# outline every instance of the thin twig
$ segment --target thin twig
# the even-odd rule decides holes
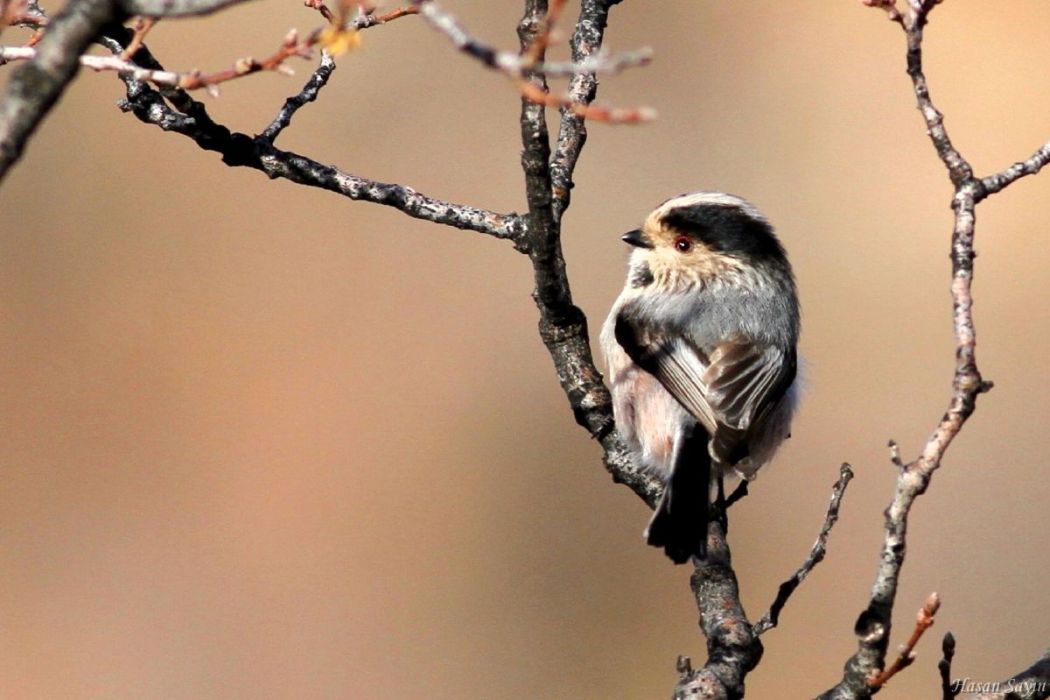
[[[875,674],[869,681],[869,685],[873,690],[882,687],[896,674],[913,663],[914,659],[914,649],[924,633],[934,622],[934,617],[940,606],[940,601],[938,596],[935,592],[930,595],[917,613],[915,626],[907,642],[902,646],[896,659],[888,668]]]
[[[134,34],[131,41],[125,49],[120,55],[120,59],[129,60],[141,46],[146,36],[155,25],[158,20],[154,18],[146,17],[138,17],[135,21],[133,29]]]
[[[517,215],[500,213],[431,198],[403,185],[384,183],[355,176],[296,153],[275,148],[266,135],[255,137],[233,131],[210,120],[202,104],[192,99],[185,93],[177,93],[181,111],[177,111],[168,105],[158,91],[129,76],[124,76],[128,96],[122,108],[133,113],[142,121],[191,138],[203,149],[220,153],[226,165],[254,168],[273,178],[284,178],[303,185],[325,189],[355,200],[368,201],[393,207],[413,217],[458,228],[476,231],[498,238],[517,241],[524,235],[524,225]],[[112,43],[118,53],[122,45],[119,40]],[[315,81],[312,75],[307,87]]]
[[[517,53],[502,51],[480,41],[467,32],[455,17],[444,10],[434,0],[415,0],[412,5],[436,29],[447,36],[456,48],[484,65],[505,75],[524,98],[538,105],[567,108],[575,111],[579,117],[611,123],[632,124],[649,121],[655,117],[655,111],[650,108],[614,108],[593,106],[586,102],[575,101],[571,90],[566,96],[551,96],[545,83],[541,88],[529,78],[538,74],[550,78],[573,78],[582,74],[616,74],[628,68],[647,65],[652,57],[651,49],[642,49],[610,57],[599,51],[568,63],[547,62],[544,55],[551,30],[563,3],[559,0],[551,6],[553,13],[546,9],[530,34],[529,43]]]
[[[825,557],[828,538],[831,530],[837,521],[842,498],[849,483],[854,475],[850,465],[844,463],[840,468],[839,476],[832,488],[831,496],[823,524],[807,558],[794,574],[780,585],[775,599],[768,610],[754,625],[755,634],[760,635],[777,626],[780,613],[794,592],[804,579]]]
[[[280,133],[289,126],[293,117],[298,110],[306,104],[315,100],[322,89],[327,83],[336,67],[334,59],[326,52],[322,52],[321,61],[301,91],[292,97],[287,98],[284,105],[272,121],[259,136],[272,144]]]
[[[982,178],[981,183],[985,196],[996,193],[1022,177],[1037,174],[1050,160],[1050,142],[1047,142],[1028,158],[1018,162],[998,173]]]
[[[942,658],[938,663],[938,668],[941,679],[942,696],[942,700],[953,700],[960,692],[958,684],[954,683],[951,677],[951,666],[954,656],[956,643],[954,637],[950,631],[944,635],[942,642]]]
[[[658,116],[654,109],[647,107],[618,108],[592,104],[582,104],[576,101],[568,94],[556,95],[542,90],[525,80],[518,80],[514,83],[521,95],[533,103],[547,107],[557,107],[571,111],[577,117],[588,120],[614,124],[636,124],[653,121]]]
[[[311,34],[306,40],[300,41],[297,33],[293,29],[284,39],[276,52],[266,58],[259,60],[249,57],[239,59],[226,69],[207,74],[197,71],[177,72],[148,69],[117,56],[103,56],[84,54],[79,57],[79,64],[96,71],[112,71],[124,76],[128,76],[137,81],[147,81],[157,85],[164,85],[189,90],[205,88],[212,90],[219,84],[261,71],[275,71],[287,74],[293,72],[283,64],[288,58],[295,57],[308,58],[312,53],[311,48],[318,40],[318,33]],[[37,49],[30,47],[0,47],[0,62],[33,59],[37,54]],[[125,54],[132,48],[138,49],[141,43],[137,46],[129,45],[125,50]]]
[[[98,71],[111,71],[138,81],[147,81],[159,86],[176,87],[185,90],[206,89],[214,95],[219,84],[259,72],[272,71],[290,75],[295,73],[286,63],[292,57],[311,58],[313,47],[328,40],[329,34],[325,29],[314,29],[302,41],[294,28],[285,36],[277,50],[267,58],[259,59],[249,57],[239,58],[228,67],[211,73],[205,73],[198,70],[182,71],[161,70],[137,64],[130,59],[142,45],[143,37],[157,22],[149,17],[137,20],[132,40],[118,56],[101,56],[86,54],[79,56],[79,65]],[[347,30],[337,30],[336,34],[352,33],[416,13],[416,8],[398,8],[381,16],[363,15],[349,23]],[[0,64],[10,61],[31,60],[38,54],[36,49],[28,45],[20,47],[0,47]]]

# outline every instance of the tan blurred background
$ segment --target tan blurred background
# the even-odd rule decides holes
[[[536,332],[527,261],[503,243],[222,165],[217,157],[116,110],[121,85],[113,76],[83,73],[0,191],[0,696],[6,698],[663,698],[671,692],[676,654],[705,656],[687,575],[641,541],[648,512],[628,490],[610,483],[595,445],[576,427]],[[858,2],[625,2],[613,11],[609,47],[654,47],[652,66],[601,82],[603,103],[655,106],[662,118],[646,127],[592,126],[564,235],[573,289],[595,332],[622,282],[625,248],[617,238],[667,196],[698,188],[720,188],[753,199],[777,225],[797,270],[804,308],[805,401],[789,444],[733,514],[731,540],[746,609],[756,619],[811,547],[840,461],[857,469],[829,553],[767,636],[764,663],[747,679],[750,698],[802,698],[833,684],[855,646],[852,624],[867,599],[894,474],[885,445],[893,437],[912,458],[946,406],[953,361],[948,291],[949,186],[912,104],[899,29]],[[937,590],[945,603],[914,665],[889,685],[886,698],[934,697],[940,636],[950,629],[960,642],[954,675],[996,681],[1029,665],[1050,641],[1046,520],[1050,374],[1046,370],[1050,174],[1024,180],[979,207],[976,300],[980,366],[995,383],[914,511],[892,645],[902,642],[924,597]],[[505,211],[523,209],[515,94],[414,17],[366,33],[363,49],[345,57],[320,102],[304,109],[278,144],[363,176],[409,184],[431,195]],[[956,143],[984,175],[1028,154],[1050,136],[1048,3],[953,0],[936,9],[927,35],[928,79]],[[289,27],[314,28],[320,18],[290,0],[249,4],[206,21],[162,22],[148,42],[168,67],[217,69],[241,55],[269,53]],[[292,79],[269,73],[231,84],[209,103],[217,120],[250,134],[261,129],[310,71],[303,61]],[[511,49],[520,2],[445,2],[476,35]]]

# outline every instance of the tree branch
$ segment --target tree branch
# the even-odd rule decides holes
[[[743,698],[745,689],[744,684],[745,676],[759,664],[763,653],[763,646],[748,620],[740,602],[737,580],[731,565],[731,557],[720,522],[710,523],[707,547],[708,557],[702,562],[695,561],[696,567],[690,581],[700,614],[700,626],[707,639],[708,658],[703,668],[693,672],[687,658],[679,660],[680,677],[672,697],[676,700]]]
[[[885,513],[884,539],[876,578],[867,608],[860,614],[855,626],[859,650],[846,662],[842,680],[819,697],[831,700],[869,698],[879,688],[869,686],[867,679],[878,677],[884,667],[899,576],[905,558],[907,521],[915,499],[925,491],[951,443],[975,409],[977,396],[991,389],[992,384],[983,379],[975,363],[976,334],[972,312],[975,206],[990,194],[1000,190],[1023,175],[1036,172],[1050,157],[1045,146],[1026,162],[983,180],[974,178],[970,164],[951,143],[941,114],[931,99],[922,64],[922,40],[929,13],[940,0],[909,0],[911,11],[906,15],[897,11],[893,0],[863,0],[866,4],[884,9],[905,30],[907,45],[907,71],[912,83],[916,101],[932,143],[954,186],[953,204],[954,222],[951,240],[953,321],[955,340],[955,367],[948,409],[928,439],[919,457],[906,465],[895,459],[899,469],[894,496]]]
[[[367,201],[393,207],[412,217],[509,240],[517,245],[524,238],[524,222],[517,214],[502,214],[479,208],[435,199],[404,185],[385,183],[356,176],[290,151],[284,151],[273,146],[273,140],[294,111],[287,102],[273,122],[258,136],[235,132],[211,120],[204,106],[180,89],[169,89],[164,94],[128,76],[124,76],[127,98],[121,105],[122,110],[131,112],[142,121],[193,139],[202,149],[219,153],[227,165],[257,169],[273,179],[282,178],[299,184],[328,190],[354,200]],[[124,27],[111,27],[109,40],[104,42],[115,53],[120,52],[131,35]],[[309,101],[309,94],[320,89],[316,72],[301,92],[289,100]],[[145,65],[160,67],[146,49],[141,48],[135,59]],[[171,107],[165,99],[169,100],[177,109]]]
[[[113,0],[78,0],[66,4],[60,13],[48,23],[47,30],[35,48],[35,57],[14,71],[7,85],[0,95],[0,183],[22,155],[25,145],[75,75],[79,67],[79,57],[96,36],[101,28],[119,13]]]

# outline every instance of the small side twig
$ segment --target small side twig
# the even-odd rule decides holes
[[[942,694],[942,700],[952,700],[959,694],[960,690],[958,684],[954,683],[951,677],[951,666],[955,651],[956,642],[950,630],[944,636],[942,642],[942,658],[938,663],[938,668],[941,680]]]
[[[158,21],[156,18],[146,17],[137,17],[134,24],[132,40],[120,55],[121,60],[129,60],[141,46],[146,36]]]
[[[756,637],[777,626],[780,613],[794,592],[804,579],[825,557],[828,538],[831,530],[837,521],[843,495],[854,474],[849,464],[844,463],[840,468],[839,476],[832,488],[832,491],[824,522],[807,558],[795,573],[780,585],[777,595],[770,608],[753,626]]]
[[[869,687],[876,689],[882,687],[897,673],[912,664],[915,658],[914,649],[924,633],[934,622],[934,617],[940,606],[939,596],[934,592],[927,599],[917,614],[915,627],[907,641],[900,649],[898,656],[889,667],[873,676],[868,683]]]
[[[259,136],[272,144],[283,130],[289,126],[293,117],[298,110],[306,104],[315,100],[322,89],[327,83],[336,67],[334,59],[326,52],[322,52],[321,60],[318,66],[300,92],[286,99],[285,103],[276,116]]]
[[[1020,178],[1038,173],[1050,160],[1050,142],[1047,142],[1028,158],[1013,165],[999,172],[981,179],[981,184],[986,196],[998,192]]]
[[[284,65],[286,60],[294,56],[306,58],[312,54],[311,48],[317,41],[317,32],[301,42],[296,31],[292,30],[284,39],[276,52],[267,58],[259,60],[249,57],[238,59],[228,68],[208,74],[196,70],[181,72],[145,68],[119,56],[101,56],[90,54],[80,55],[78,61],[81,66],[97,71],[111,71],[138,81],[190,90],[205,88],[214,94],[219,84],[251,74],[263,71],[273,71],[290,74],[295,72]],[[15,60],[32,60],[38,55],[38,49],[34,47],[0,47],[0,63]],[[135,48],[141,46],[141,41]]]
[[[888,443],[888,447],[890,451],[890,459],[893,464],[900,469],[904,468],[906,466],[902,459],[900,448],[897,442],[891,439]]]

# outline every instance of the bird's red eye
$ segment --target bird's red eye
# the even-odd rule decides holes
[[[675,239],[673,244],[676,250],[682,253],[688,252],[692,246],[692,242],[685,236],[677,236]]]

